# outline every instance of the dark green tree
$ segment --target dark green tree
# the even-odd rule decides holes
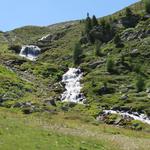
[[[87,17],[85,21],[85,31],[88,35],[89,33],[92,28],[92,21],[89,15],[89,13],[87,13]]]
[[[119,35],[117,34],[114,38],[114,42],[117,48],[122,47],[123,47],[123,44]]]
[[[92,24],[93,28],[94,26],[98,26],[99,24],[97,19],[95,15],[93,15],[92,20]]]
[[[109,73],[113,73],[114,71],[114,62],[112,58],[109,58],[107,61],[107,65],[106,63],[107,70]]]
[[[150,13],[150,0],[144,0],[145,8],[146,12],[149,13]]]
[[[79,64],[81,60],[83,50],[82,52],[82,50],[80,42],[79,42],[75,44],[73,54],[73,58],[74,64]]]
[[[143,91],[145,86],[145,82],[143,78],[142,77],[138,77],[136,82],[136,86],[137,92],[139,92]]]
[[[97,40],[95,43],[95,55],[97,56],[101,56],[101,45],[102,43],[101,42]]]

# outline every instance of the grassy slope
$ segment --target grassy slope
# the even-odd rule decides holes
[[[11,148],[12,150],[21,149],[25,150],[30,149],[35,150],[33,149],[45,150],[49,149],[54,150],[60,149],[67,150],[73,149],[72,150],[82,149],[91,150],[89,149],[98,150],[116,150],[123,149],[123,150],[127,149],[132,150],[136,149],[143,150],[148,150],[150,144],[148,138],[149,138],[149,134],[145,132],[138,132],[130,130],[117,128],[112,126],[103,125],[94,125],[85,123],[80,120],[71,118],[66,114],[60,113],[57,115],[42,114],[38,114],[27,116],[22,115],[21,113],[8,110],[4,109],[0,111],[0,147],[6,150]]]
[[[145,59],[145,55],[149,53],[146,49],[149,49],[149,44],[150,40],[149,37],[141,40],[136,39],[131,41],[124,41],[125,47],[120,49],[121,48],[116,48],[112,41],[102,46],[101,50],[104,55],[103,57],[96,57],[94,54],[94,45],[84,45],[83,49],[85,57],[81,65],[87,75],[83,78],[84,86],[84,93],[86,94],[88,102],[91,104],[91,108],[96,105],[99,106],[117,106],[132,107],[136,111],[141,110],[145,110],[148,115],[149,113],[150,103],[145,92],[137,93],[136,92],[135,84],[138,76],[134,71],[130,72],[128,69],[124,68],[122,69],[123,66],[116,66],[116,69],[120,71],[120,73],[111,75],[107,74],[106,66],[106,62],[99,67],[92,69],[88,66],[92,63],[102,60],[107,60],[108,58],[107,53],[110,53],[109,57],[112,57],[117,63],[120,59],[122,54],[128,54],[125,58],[126,63],[134,67],[138,64],[140,64],[142,68],[142,72],[144,73],[143,79],[144,78],[146,83],[146,87],[149,87],[150,83],[149,74],[148,63],[148,59]],[[26,61],[22,64],[13,66],[21,71],[25,71],[29,74],[25,77],[33,76],[34,80],[31,79],[32,84],[37,88],[41,89],[45,89],[37,95],[38,99],[42,100],[52,96],[52,97],[59,96],[60,92],[56,92],[50,88],[56,82],[60,81],[62,75],[68,66],[70,67],[73,66],[72,61],[72,53],[73,47],[75,42],[79,40],[85,24],[76,22],[69,28],[65,28],[65,24],[60,24],[55,26],[49,27],[36,27],[32,26],[20,28],[7,33],[7,39],[9,42],[16,41],[14,43],[24,44],[28,44],[33,43],[43,36],[49,33],[61,32],[65,32],[64,37],[51,43],[46,44],[50,44],[49,49],[45,53],[41,54],[37,62]],[[6,62],[6,60],[10,60],[21,59],[15,54],[7,50],[6,35],[5,32],[3,39],[6,39],[1,42],[1,53],[0,57],[2,62]],[[99,96],[95,91],[102,86],[103,82],[107,82],[109,86],[115,88],[116,92],[111,95],[107,95]],[[126,101],[120,101],[121,94],[119,89],[120,89],[129,85],[133,87],[129,92],[129,99]],[[138,23],[137,28],[130,29],[135,32],[148,28],[149,20]],[[130,7],[134,10],[139,13],[144,13],[143,6],[138,3]],[[132,50],[137,48],[139,51],[141,56],[131,58],[129,54]],[[112,17],[119,18],[121,12],[123,16],[123,11],[121,11],[111,16]],[[129,29],[121,29],[120,34],[128,31]],[[90,86],[94,79],[96,87]],[[39,83],[43,84],[39,88]]]

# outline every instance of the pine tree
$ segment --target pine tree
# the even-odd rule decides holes
[[[98,26],[98,24],[99,26],[98,21],[95,15],[93,15],[92,20],[92,26],[95,27],[93,26]]]
[[[79,64],[81,60],[82,52],[82,50],[80,42],[76,43],[74,48],[73,57],[74,64]]]
[[[101,45],[102,43],[101,42],[97,40],[95,43],[95,54],[96,56],[100,56],[101,54]]]
[[[89,15],[89,13],[87,13],[87,17],[85,21],[85,31],[88,35],[89,33],[92,28],[92,21]]]

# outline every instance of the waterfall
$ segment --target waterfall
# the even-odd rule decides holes
[[[150,124],[150,118],[144,114],[140,114],[136,112],[130,112],[132,113],[121,111],[107,110],[102,111],[106,114],[116,114],[120,115],[124,117],[127,117],[125,116],[133,118],[134,120],[138,120],[144,123]]]
[[[19,55],[22,57],[24,57],[32,61],[35,61],[39,54],[40,54],[41,50],[38,46],[30,45],[25,45],[24,47],[23,45]]]
[[[69,68],[69,70],[63,75],[62,82],[63,84],[64,82],[65,86],[66,91],[60,96],[62,96],[61,99],[62,101],[71,102],[80,103],[84,103],[82,102],[86,99],[85,98],[83,94],[82,92],[81,94],[81,90],[82,88],[80,82],[81,79],[83,74],[80,69],[73,68]]]

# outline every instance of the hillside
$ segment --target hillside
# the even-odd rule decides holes
[[[48,145],[52,144],[51,149],[70,149],[71,145],[77,145],[77,149],[83,150],[90,149],[95,145],[95,149],[122,149],[137,149],[142,150],[149,149],[149,138],[150,126],[139,121],[129,117],[125,117],[115,114],[103,114],[103,110],[113,110],[131,113],[136,115],[143,114],[150,118],[150,70],[149,66],[150,54],[150,15],[146,11],[143,3],[139,2],[114,14],[98,19],[98,25],[90,27],[87,31],[88,16],[84,20],[66,22],[45,27],[31,26],[27,26],[10,31],[0,33],[0,109],[1,117],[0,126],[5,128],[0,130],[0,136],[4,145],[5,149],[10,149],[9,142],[14,147],[13,138],[13,133],[18,139],[22,136],[20,132],[25,131],[23,138],[24,140],[30,137],[31,144],[27,145],[28,149],[47,149]],[[83,87],[82,92],[86,99],[83,104],[79,104],[71,102],[61,102],[61,95],[65,89],[61,82],[63,75],[67,72],[68,68],[79,67],[83,73],[81,82]],[[22,45],[36,45],[42,50],[36,61],[31,61],[25,58],[19,56]],[[74,64],[74,52],[76,43],[80,45],[82,52],[78,62]],[[41,147],[33,138],[38,135],[41,144]],[[7,128],[10,129],[10,135],[8,136]],[[21,139],[17,146],[20,148]],[[37,121],[39,117],[41,121]],[[41,141],[45,138],[45,142]],[[0,144],[0,148],[4,146]],[[71,148],[76,150],[76,147]],[[116,125],[121,127],[114,127]],[[133,129],[139,131],[132,131]],[[31,138],[29,133],[32,134]],[[93,139],[91,142],[91,136]],[[8,142],[4,142],[6,139]]]

